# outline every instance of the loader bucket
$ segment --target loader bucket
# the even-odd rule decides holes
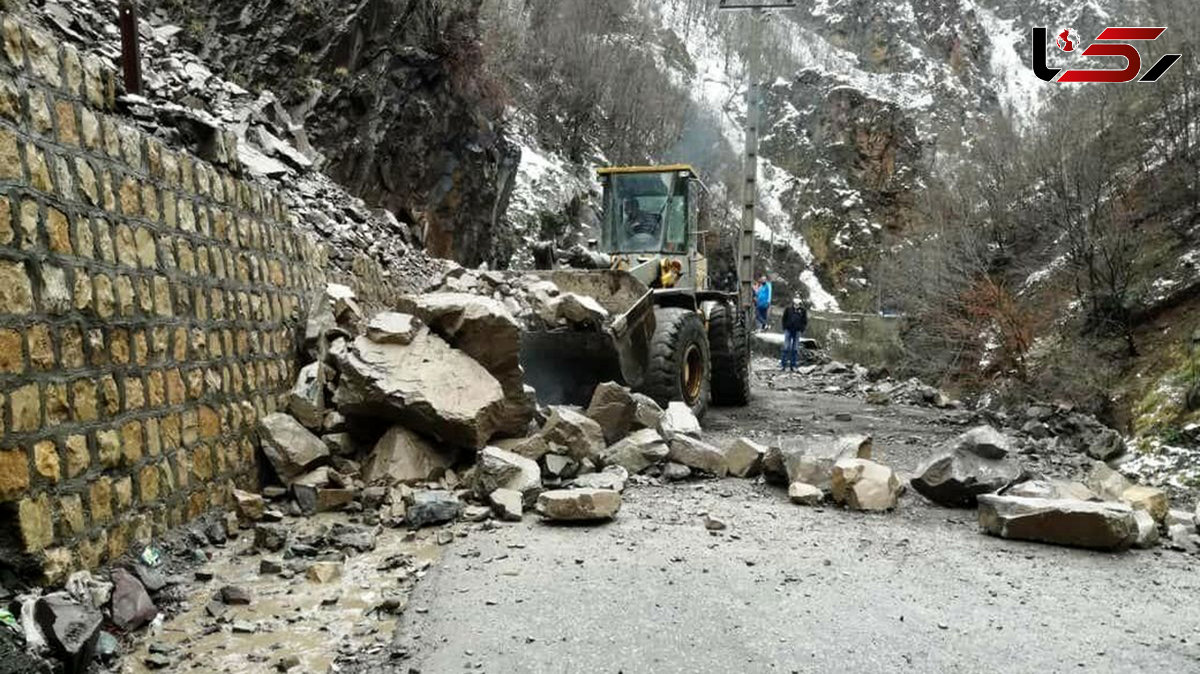
[[[635,388],[642,384],[648,359],[649,342],[654,330],[653,298],[649,289],[629,272],[610,270],[589,271],[575,270],[535,272],[537,276],[555,283],[562,293],[574,293],[592,297],[610,313],[605,325],[585,328],[562,327],[522,333],[520,358],[527,384],[535,388],[539,402],[546,404],[562,404],[587,405],[597,384],[607,381],[616,381]]]

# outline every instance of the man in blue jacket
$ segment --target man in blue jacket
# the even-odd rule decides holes
[[[755,290],[755,296],[757,319],[760,331],[765,331],[769,323],[769,310],[773,295],[773,290],[772,285],[767,275],[763,274],[760,278]]]

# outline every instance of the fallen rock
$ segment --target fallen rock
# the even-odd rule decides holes
[[[989,425],[983,425],[972,428],[959,436],[953,441],[952,450],[967,452],[983,458],[997,460],[1006,458],[1012,450],[1012,442],[1010,438]]]
[[[276,552],[282,550],[286,544],[287,540],[288,532],[287,528],[280,524],[272,523],[259,523],[255,528],[254,543],[256,549],[272,552]]]
[[[354,501],[357,491],[353,489],[330,487],[315,487],[297,484],[293,486],[293,492],[301,512],[307,515],[323,512],[329,512],[344,509]]]
[[[311,582],[322,584],[326,584],[331,582],[340,578],[342,574],[342,563],[330,561],[318,561],[310,565],[305,573],[306,578]]]
[[[334,401],[343,414],[368,416],[393,421],[425,436],[447,444],[478,449],[483,447],[499,428],[499,420],[505,397],[499,382],[481,365],[466,354],[453,348],[426,328],[421,328],[409,344],[380,344],[362,336],[338,357],[340,378]]]
[[[835,439],[824,437],[802,437],[781,448],[780,457],[785,472],[786,484],[800,482],[813,485],[823,490],[832,490],[832,477],[834,465],[841,459],[872,459],[872,436],[855,434],[841,436]],[[768,461],[764,456],[764,469],[776,470],[776,460]]]
[[[1164,523],[1169,509],[1169,499],[1163,490],[1152,487],[1140,485],[1132,485],[1125,490],[1120,497],[1120,501],[1129,505],[1136,511],[1146,511],[1158,525]]]
[[[450,451],[440,451],[427,441],[401,425],[394,425],[377,442],[363,467],[363,480],[368,484],[383,484],[389,486],[440,480],[454,462],[454,454]]]
[[[496,440],[493,444],[502,449],[536,461],[540,460],[550,453],[550,444],[540,433],[529,437],[517,438],[508,438]]]
[[[497,489],[490,494],[488,498],[497,517],[507,521],[520,521],[523,516],[523,498],[520,492],[508,489]]]
[[[635,403],[634,426],[635,429],[651,429],[658,430],[664,413],[661,407],[650,397],[640,393],[633,393],[632,397]]]
[[[978,496],[980,526],[984,532],[998,537],[1104,550],[1120,550],[1128,548],[1136,539],[1137,527],[1134,512],[1128,505],[1108,502],[1089,502],[1060,499],[1040,499],[993,495]]]
[[[632,474],[636,474],[667,459],[669,452],[669,447],[657,430],[653,428],[645,428],[634,432],[606,449],[601,456],[601,462],[607,465],[619,465]]]
[[[1164,527],[1168,527],[1176,525],[1183,525],[1189,528],[1195,526],[1195,521],[1193,513],[1179,509],[1170,509],[1163,523]]]
[[[537,503],[538,513],[549,521],[596,521],[613,519],[621,505],[620,493],[611,490],[584,488],[567,489],[546,491],[539,495]]]
[[[677,432],[670,442],[668,457],[670,461],[719,477],[724,477],[728,471],[728,463],[723,451],[692,436]]]
[[[418,331],[423,325],[421,320],[410,314],[394,312],[383,312],[374,316],[367,325],[367,338],[379,344],[391,344],[406,345],[411,344]]]
[[[158,614],[158,610],[141,583],[129,572],[122,568],[114,568],[111,572],[111,579],[114,586],[111,604],[111,619],[114,625],[124,631],[133,631],[150,622]]]
[[[737,477],[746,478],[756,476],[761,469],[763,458],[768,450],[765,446],[743,437],[736,440],[725,453],[728,465],[729,474]]]
[[[1004,490],[1004,495],[1031,498],[1058,499],[1075,499],[1084,501],[1101,500],[1097,495],[1080,482],[1045,480],[1031,480],[1013,485]]]
[[[478,497],[485,498],[498,489],[507,489],[520,492],[526,505],[532,505],[541,488],[541,471],[538,462],[495,447],[487,447],[479,453],[475,468],[475,492]]]
[[[570,457],[565,455],[555,454],[546,454],[542,460],[543,472],[552,477],[562,479],[569,479],[578,474],[580,464]]]
[[[681,481],[689,479],[693,473],[688,466],[673,462],[667,462],[663,467],[661,476],[664,481]]]
[[[1174,525],[1167,528],[1167,535],[1171,542],[1170,547],[1175,550],[1190,553],[1195,553],[1200,552],[1200,536],[1197,536],[1194,528],[1181,525]]]
[[[1099,461],[1108,461],[1119,457],[1125,453],[1126,449],[1125,441],[1119,432],[1109,428],[1102,428],[1095,432],[1088,438],[1085,453],[1090,457]]]
[[[288,394],[288,412],[305,427],[315,432],[319,432],[323,428],[325,409],[324,399],[325,377],[322,369],[323,363],[313,362],[300,369],[295,384]]]
[[[600,425],[605,439],[608,444],[614,443],[628,435],[634,424],[638,404],[629,390],[614,382],[606,382],[598,385],[593,394],[586,415]]]
[[[700,422],[690,408],[683,402],[676,401],[669,403],[661,419],[659,425],[659,431],[666,440],[671,441],[677,436],[688,436],[699,439],[702,433]]]
[[[358,306],[356,296],[352,289],[345,285],[336,283],[328,283],[326,289],[326,295],[337,323],[342,326],[348,326],[357,323],[361,318],[361,312]]]
[[[561,295],[557,298],[557,316],[572,324],[579,325],[603,325],[610,313],[593,297],[568,292]]]
[[[567,406],[553,406],[541,434],[548,443],[556,444],[566,449],[566,453],[577,461],[588,459],[594,460],[601,456],[606,446],[603,431],[599,423]]]
[[[411,527],[416,528],[453,521],[462,513],[463,504],[449,492],[438,490],[427,490],[414,492],[405,512],[405,520]]]
[[[240,519],[244,522],[256,522],[262,519],[265,509],[265,501],[261,495],[234,488],[233,493],[237,513]]]
[[[820,504],[824,498],[824,492],[815,486],[800,482],[793,482],[788,489],[788,495],[790,500],[794,503],[801,505],[815,506]]]
[[[1007,454],[996,451],[996,445],[989,445],[984,455],[978,454],[977,450],[983,445],[970,445],[959,441],[952,450],[933,459],[919,470],[919,475],[910,482],[916,491],[935,503],[948,507],[973,508],[979,495],[998,492],[1018,480],[1024,474],[1021,466],[1013,460],[992,457],[1002,457]]]
[[[1148,511],[1144,510],[1135,510],[1134,515],[1136,527],[1136,536],[1133,546],[1142,549],[1152,548],[1159,543],[1159,532],[1158,525]]]
[[[856,510],[877,511],[890,510],[897,505],[901,490],[901,484],[899,479],[891,468],[866,459],[841,459],[834,464],[831,481],[833,500]]]
[[[1125,477],[1101,461],[1095,461],[1083,483],[1101,498],[1108,501],[1118,501],[1121,497],[1132,485]]]
[[[288,414],[274,413],[259,419],[259,427],[263,451],[283,483],[289,485],[297,478],[329,459],[329,448],[315,435]]]
[[[96,643],[103,617],[100,611],[77,601],[65,592],[54,592],[38,599],[34,609],[34,617],[54,654],[63,661],[67,672],[86,672],[94,656]]]
[[[629,474],[626,469],[618,465],[605,467],[601,472],[590,473],[576,477],[573,481],[572,486],[582,488],[588,488],[615,491],[622,494],[625,489]]]
[[[252,596],[248,589],[234,585],[226,585],[220,589],[218,593],[220,601],[226,605],[249,605],[252,601]]]

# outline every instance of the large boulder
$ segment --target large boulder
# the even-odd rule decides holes
[[[564,448],[567,454],[578,461],[589,459],[594,461],[601,456],[606,446],[603,430],[597,422],[570,407],[564,406],[553,406],[549,417],[541,432],[542,437],[548,442]]]
[[[38,599],[34,609],[34,617],[52,650],[65,663],[67,672],[86,672],[91,663],[100,626],[104,618],[99,610],[79,602],[65,592],[55,592]]]
[[[724,477],[728,472],[728,462],[724,453],[719,449],[691,436],[676,432],[674,438],[670,441],[668,457],[670,461],[719,477]]]
[[[614,382],[604,382],[596,387],[586,414],[600,425],[607,443],[612,444],[628,435],[634,423],[638,405],[629,390]]]
[[[536,496],[541,490],[541,471],[536,461],[496,447],[487,447],[479,453],[474,471],[475,491],[478,497],[483,500],[498,489],[507,489],[521,493],[526,505],[532,505]]]
[[[498,431],[505,435],[523,435],[536,410],[536,402],[525,392],[523,371],[520,364],[521,329],[519,324],[503,303],[488,297],[463,293],[431,293],[422,295],[401,297],[398,304],[400,309],[417,317],[453,347],[468,354],[486,369],[500,383],[505,399],[498,416]]]
[[[890,467],[865,459],[848,459],[840,459],[834,464],[831,481],[833,498],[837,503],[845,505],[855,510],[876,511],[890,510],[896,506],[901,492],[901,483],[894,471]]]
[[[324,391],[325,377],[322,363],[314,362],[300,369],[296,382],[288,395],[288,411],[305,427],[315,432],[319,432],[323,426],[325,411]]]
[[[480,364],[464,352],[455,349],[426,328],[421,328],[408,345],[391,343],[381,344],[364,337],[357,338],[349,348],[337,354],[341,376],[334,400],[342,414],[381,418],[401,424],[425,436],[446,444],[479,449],[501,428],[505,402],[504,392],[498,381]]]
[[[455,457],[452,450],[440,451],[427,441],[400,424],[390,428],[376,443],[363,468],[363,480],[368,484],[385,484],[389,486],[439,480],[453,464]]]
[[[659,429],[664,412],[661,407],[650,397],[640,393],[634,393],[632,396],[636,406],[635,408],[634,429]]]
[[[1135,540],[1133,544],[1136,548],[1145,549],[1151,548],[1158,544],[1160,538],[1158,524],[1150,514],[1150,513],[1144,510],[1135,510],[1134,514],[1137,531]]]
[[[1132,484],[1127,478],[1101,461],[1095,461],[1085,479],[1084,484],[1102,499],[1110,501],[1117,501]]]
[[[753,477],[761,470],[763,458],[767,452],[767,447],[746,438],[738,438],[725,453],[727,460],[729,474],[742,478]]]
[[[635,474],[666,460],[669,454],[669,447],[657,430],[649,427],[634,432],[607,448],[601,456],[602,463],[606,465],[619,465],[630,473]]]
[[[1136,541],[1138,530],[1134,510],[1125,504],[1105,502],[1091,502],[1061,499],[1055,500],[993,495],[978,496],[980,526],[984,532],[998,537],[1104,550],[1121,550],[1127,548]]]
[[[664,438],[669,441],[680,435],[700,438],[702,432],[700,422],[689,407],[683,402],[676,401],[669,404],[660,420],[659,429]]]
[[[546,491],[539,495],[537,502],[537,511],[544,518],[551,521],[565,521],[569,522],[610,520],[615,516],[621,506],[621,497],[619,493],[612,490],[585,488],[575,488]]]
[[[327,445],[290,415],[282,413],[274,413],[259,419],[259,428],[263,451],[282,482],[288,486],[297,478],[329,459],[329,451]]]
[[[911,482],[915,490],[930,500],[943,506],[968,508],[975,507],[977,495],[998,492],[1018,480],[1024,474],[1021,466],[1015,461],[1005,458],[1007,451],[1001,452],[1000,438],[1004,438],[989,427],[978,427],[960,437],[951,450],[929,461]],[[987,438],[987,442],[963,442],[964,438],[972,434],[981,435]]]
[[[111,611],[111,618],[114,625],[124,631],[133,631],[150,622],[158,614],[158,610],[140,581],[124,568],[114,568],[111,573],[113,588]]]
[[[985,459],[1005,459],[1012,450],[1012,442],[1010,438],[989,425],[983,425],[972,428],[954,439],[952,450],[967,452]]]
[[[1057,499],[1074,499],[1086,501],[1095,500],[1101,500],[1097,495],[1080,482],[1049,480],[1032,480],[1012,485],[1004,491],[1004,495],[1032,498]]]
[[[779,454],[783,467],[787,484],[801,482],[815,486],[825,491],[832,490],[832,477],[834,464],[843,459],[871,459],[873,445],[871,435],[852,434],[835,438],[823,437],[803,437],[790,441],[782,446]],[[764,465],[769,466],[772,471],[776,470],[776,461],[764,461]]]
[[[1168,496],[1162,489],[1141,485],[1134,485],[1127,488],[1120,497],[1120,501],[1129,505],[1135,510],[1148,512],[1156,523],[1163,524],[1166,518],[1170,506]]]

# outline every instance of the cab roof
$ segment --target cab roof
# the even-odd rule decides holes
[[[687,171],[695,176],[695,171],[691,165],[683,164],[673,164],[671,165],[648,166],[608,167],[602,167],[597,169],[597,173],[602,176],[606,175],[623,174],[660,173]]]

